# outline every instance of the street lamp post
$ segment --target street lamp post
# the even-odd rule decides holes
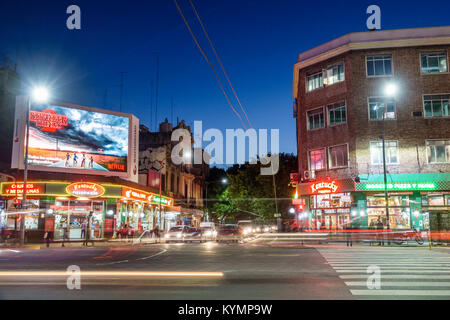
[[[387,181],[386,159],[385,142],[385,121],[387,109],[386,106],[386,101],[383,106],[382,123],[382,150],[383,164],[384,186],[385,200],[386,220],[387,218],[386,224],[387,230],[390,230],[389,204]],[[386,96],[391,97],[395,96],[397,91],[397,87],[394,83],[390,83],[385,86],[385,92]],[[388,245],[390,244],[389,236],[387,237]]]
[[[28,96],[26,111],[26,139],[25,146],[24,169],[23,196],[22,201],[22,208],[25,212],[22,216],[20,226],[20,245],[23,246],[25,241],[25,220],[27,209],[27,188],[28,164],[29,142],[29,113],[31,108],[31,104],[32,98],[39,102],[43,102],[47,101],[48,97],[48,93],[47,89],[41,87],[33,90],[32,97]]]

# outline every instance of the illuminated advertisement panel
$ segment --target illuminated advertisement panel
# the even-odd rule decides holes
[[[110,175],[120,176],[132,181],[137,180],[137,162],[135,153],[138,153],[138,120],[134,115],[60,103],[50,103],[48,104],[31,104],[29,115],[29,134],[28,165],[30,170],[82,173],[101,175]],[[16,124],[13,152],[12,167],[23,169],[23,161],[19,160],[25,158],[26,106],[26,100],[18,99],[16,105]]]
[[[88,170],[127,172],[127,167],[129,132],[129,118],[115,115],[53,105],[32,105],[30,111],[29,150],[28,165]]]

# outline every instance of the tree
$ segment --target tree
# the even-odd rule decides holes
[[[275,174],[276,200],[275,200],[273,176],[260,175],[261,163],[253,164],[246,163],[241,165],[234,165],[227,170],[228,182],[228,187],[219,194],[216,195],[217,202],[213,207],[217,217],[222,219],[225,217],[235,217],[238,213],[245,212],[253,214],[264,220],[272,220],[277,206],[279,211],[283,216],[288,217],[288,210],[292,203],[293,188],[289,187],[290,177],[290,173],[298,171],[297,162],[297,157],[292,154],[280,153],[279,158],[280,162],[279,171]]]

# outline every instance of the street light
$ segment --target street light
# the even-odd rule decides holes
[[[387,176],[386,163],[385,140],[385,121],[387,109],[386,106],[386,101],[383,106],[382,120],[383,124],[382,125],[382,147],[383,163],[384,183],[385,199],[386,221],[386,225],[388,231],[390,229],[389,206],[389,202],[387,184]],[[398,90],[397,84],[390,82],[385,85],[384,92],[386,96],[390,97],[394,97]],[[390,244],[389,237],[388,239],[388,244]]]
[[[23,195],[23,208],[26,210],[22,217],[20,225],[20,245],[23,246],[25,237],[25,218],[27,210],[27,186],[28,164],[29,142],[29,115],[31,107],[31,101],[33,100],[39,103],[44,103],[48,101],[49,97],[49,92],[47,88],[43,87],[37,87],[32,90],[31,94],[28,98],[26,112],[26,139],[24,163],[24,172]]]

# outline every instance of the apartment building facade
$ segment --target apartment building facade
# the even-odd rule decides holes
[[[384,190],[382,135],[384,131],[387,174],[389,224],[392,229],[430,228],[436,230],[450,230],[450,75],[449,71],[450,27],[428,28],[351,33],[300,54],[294,69],[294,115],[297,125],[299,172],[300,179],[297,192],[305,210],[302,216],[311,228],[340,229],[349,224],[362,228],[373,228],[379,218],[387,226]]]

